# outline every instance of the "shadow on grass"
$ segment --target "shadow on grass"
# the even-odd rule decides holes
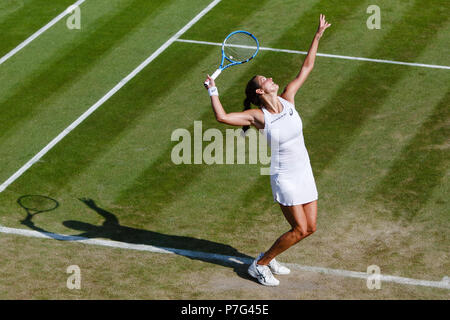
[[[80,221],[68,220],[63,222],[63,225],[74,230],[81,231],[79,235],[64,235],[52,233],[35,225],[32,220],[33,216],[41,212],[47,212],[57,208],[59,204],[50,210],[40,210],[33,208],[36,212],[32,214],[29,207],[25,205],[19,200],[25,197],[42,197],[42,199],[51,199],[54,203],[58,203],[57,201],[48,197],[32,195],[34,196],[22,196],[18,201],[19,205],[27,211],[27,217],[20,222],[29,228],[42,233],[56,240],[67,241],[77,241],[96,238],[102,238],[117,241],[128,244],[136,244],[153,246],[194,260],[198,260],[232,268],[239,277],[249,280],[257,281],[249,276],[247,272],[248,265],[252,262],[253,258],[240,252],[236,249],[228,245],[207,240],[184,236],[170,235],[147,230],[134,228],[121,225],[117,217],[112,213],[97,206],[94,200],[85,198],[79,199],[91,209],[104,218],[104,223],[100,226]]]

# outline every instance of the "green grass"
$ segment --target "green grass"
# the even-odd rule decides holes
[[[410,221],[416,219],[421,207],[427,202],[434,188],[441,184],[444,177],[444,169],[448,167],[448,138],[450,133],[448,125],[450,113],[449,115],[450,95],[449,90],[435,108],[432,115],[424,122],[415,135],[402,151],[402,156],[396,160],[385,177],[376,189],[375,195],[387,202],[393,209],[394,217],[401,217]],[[448,213],[443,216],[434,216],[436,222],[441,221],[444,223],[448,220]]]
[[[45,25],[75,2],[71,0],[60,0],[55,2],[51,2],[44,0],[4,0],[0,2],[0,27],[2,31],[0,38],[2,45],[0,49],[0,56],[3,56],[29,37],[32,34]]]
[[[248,257],[268,248],[288,226],[271,194],[269,177],[259,175],[260,165],[176,165],[171,162],[171,132],[184,127],[193,135],[195,121],[202,121],[203,131],[213,127],[223,132],[231,127],[216,122],[201,81],[216,68],[220,48],[176,42],[142,71],[0,195],[0,224],[6,226]],[[383,273],[437,281],[449,270],[448,168],[448,71],[317,57],[314,71],[296,97],[296,105],[304,124],[304,134],[319,192],[318,233],[282,254],[281,261],[364,272],[371,263],[379,265]],[[0,109],[0,184],[204,8],[210,1],[145,1],[141,0],[87,1],[81,6],[82,30],[67,30],[64,19],[0,67]],[[446,290],[387,284],[377,294],[366,289],[362,281],[298,273],[274,296],[245,278],[245,270],[186,258],[10,236],[1,235],[1,268],[8,271],[0,282],[0,298],[116,299],[121,298],[167,299],[250,298],[344,298],[360,299],[449,298]],[[233,29],[249,29],[268,47],[307,50],[316,28],[319,13],[325,13],[332,24],[320,42],[319,52],[412,62],[448,65],[448,2],[437,0],[425,8],[420,1],[381,2],[382,29],[369,31],[366,27],[368,1],[275,1],[245,2],[233,0],[220,3],[181,38],[218,42]],[[253,74],[271,75],[282,87],[295,76],[305,56],[263,51],[250,63],[224,72],[216,82],[226,111],[241,111],[245,84]],[[6,53],[72,3],[44,4],[39,1],[25,1],[25,7],[0,16]],[[26,211],[17,204],[18,197],[31,194],[46,195],[58,201],[60,207],[25,221]],[[87,273],[84,290],[75,293],[65,288],[65,267],[77,263]],[[39,18],[31,24],[19,22],[35,5]],[[10,286],[31,278],[30,286]],[[52,265],[62,273],[51,274]]]

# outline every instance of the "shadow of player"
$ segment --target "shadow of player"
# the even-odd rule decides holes
[[[79,199],[88,207],[104,218],[104,223],[100,226],[79,221],[71,220],[64,221],[63,225],[74,230],[81,231],[80,234],[70,236],[55,234],[36,226],[32,220],[32,215],[28,215],[21,223],[32,229],[45,234],[57,240],[84,240],[87,238],[102,238],[132,244],[141,244],[154,246],[194,260],[198,260],[216,264],[226,267],[231,267],[237,275],[245,279],[255,280],[247,274],[248,265],[252,262],[253,258],[240,252],[231,246],[220,243],[207,240],[184,236],[170,235],[152,231],[124,226],[120,224],[118,218],[112,213],[99,207],[92,199],[83,198]]]

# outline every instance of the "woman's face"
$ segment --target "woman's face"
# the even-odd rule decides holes
[[[278,84],[274,83],[272,79],[273,78],[268,78],[264,76],[258,75],[257,78],[257,80],[261,89],[265,92],[263,93],[274,93],[278,92],[279,87]]]

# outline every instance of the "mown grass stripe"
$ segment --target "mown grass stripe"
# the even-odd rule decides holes
[[[325,107],[321,109],[311,121],[311,125],[305,128],[305,140],[309,147],[311,159],[314,163],[314,172],[318,179],[322,173],[336,158],[339,153],[352,141],[357,130],[369,116],[375,113],[385,100],[391,88],[403,77],[407,76],[407,69],[396,66],[376,64],[363,64],[355,71],[353,77],[343,84],[340,89]],[[401,60],[405,58],[412,60],[424,51],[446,20],[442,18],[445,9],[445,5],[439,7],[429,6],[424,8],[421,1],[416,1],[400,22],[393,27],[373,53],[387,57],[392,55]],[[403,43],[414,43],[414,48],[406,47]],[[401,42],[396,40],[399,34],[403,35]]]
[[[0,59],[0,65],[2,64],[17,53],[42,34],[62,19],[72,11],[73,11],[73,8],[78,7],[87,0],[78,0],[72,5],[57,16],[44,26],[37,31],[24,41],[12,50],[2,57]]]
[[[358,132],[358,136],[345,151],[340,154],[332,166],[328,167],[320,182],[322,193],[322,207],[326,210],[327,204],[330,204],[329,214],[341,216],[341,210],[353,212],[352,204],[358,204],[361,212],[366,211],[362,207],[368,206],[367,210],[374,212],[378,209],[383,210],[383,215],[376,216],[389,222],[390,214],[386,214],[390,209],[379,202],[375,203],[368,201],[367,196],[373,193],[374,188],[379,184],[397,158],[401,157],[401,152],[407,137],[412,137],[420,128],[445,94],[445,90],[442,86],[450,75],[445,72],[436,72],[436,70],[415,68],[394,87],[390,88],[389,95],[377,113],[367,119],[365,123]],[[434,48],[441,48],[450,25],[448,22],[445,27],[440,30],[437,37],[427,47],[426,51],[420,56],[420,60],[432,60],[438,56]]]
[[[199,20],[217,4],[222,0],[214,0],[204,9],[168,40],[149,57],[143,62],[127,76],[123,79],[105,95],[70,125],[65,129],[38,153],[17,171],[0,186],[0,192],[4,191],[6,188],[18,178],[50,150],[69,133],[88,117],[106,101],[125,85],[129,81],[157,57],[179,37],[194,24]]]
[[[386,175],[368,198],[376,199],[382,203],[392,212],[393,217],[405,219],[409,221],[413,220],[422,207],[427,201],[433,191],[442,181],[445,172],[449,166],[449,144],[450,128],[449,124],[450,118],[450,90],[447,93],[435,108],[433,112],[430,116],[423,124],[414,137],[403,149],[400,156],[393,164]]]
[[[75,47],[105,22],[111,16],[128,5],[132,0],[121,0],[111,5],[111,2],[106,0],[98,0],[96,1],[87,1],[80,7],[81,15],[81,22],[80,29],[69,29],[66,24],[68,19],[62,20],[44,33],[37,39],[28,45],[26,50],[22,50],[0,68],[0,80],[3,84],[0,88],[0,103],[4,101],[15,93],[20,90],[22,85],[26,83],[47,68],[47,66],[57,60],[68,52],[71,48]],[[71,63],[71,65],[81,62],[77,61]],[[16,40],[16,45],[20,41]]]
[[[8,1],[0,4],[0,29],[2,32],[0,35],[0,42],[2,45],[0,49],[0,55],[6,55],[0,59],[0,65],[9,58],[7,52],[15,51],[18,46],[26,46],[39,35],[44,32],[69,13],[67,9],[73,2],[73,0],[65,0],[54,2],[50,2],[46,0],[36,0],[34,1],[27,1],[27,3],[20,3],[20,1],[9,1],[10,3],[8,7]],[[79,0],[75,3],[79,5],[86,0]],[[16,52],[12,53],[11,56],[21,49],[20,47]],[[49,19],[53,19],[49,23]],[[62,13],[63,7],[65,9]],[[46,23],[44,27],[41,26]]]
[[[29,180],[37,181],[41,179],[46,182],[46,192],[66,193],[66,185],[71,191],[81,178],[81,189],[89,189],[86,185],[86,177],[83,173],[98,162],[105,153],[118,162],[112,165],[116,167],[121,158],[128,156],[134,158],[141,155],[122,154],[110,153],[116,146],[121,144],[127,147],[137,141],[129,141],[121,142],[127,132],[139,128],[141,120],[152,116],[152,110],[159,100],[187,79],[180,74],[193,74],[192,70],[198,66],[199,58],[204,56],[204,48],[196,48],[183,58],[183,63],[173,63],[179,61],[184,52],[183,48],[178,43],[176,48],[171,47],[148,68],[144,70],[134,79],[132,84],[113,97],[107,104],[107,108],[100,110],[93,116],[88,119],[62,143],[54,148],[47,158],[47,162],[38,164],[36,168],[29,171],[24,183],[25,190]],[[149,144],[143,143],[161,136],[152,134],[147,140],[142,137],[149,133],[146,131],[138,138],[144,148],[148,148]],[[233,18],[238,21],[251,11],[252,7]],[[105,163],[100,163],[98,177],[105,173]],[[18,188],[22,185],[22,181],[18,180]],[[54,175],[56,169],[60,174]],[[170,106],[175,109],[181,106]],[[146,128],[152,132],[152,127]],[[87,174],[91,179],[93,174]],[[130,160],[126,160],[128,167]],[[166,142],[171,141],[169,136]],[[170,65],[170,72],[167,71]],[[162,78],[161,74],[166,74]]]
[[[139,130],[141,119],[153,118],[153,109],[168,92],[172,92],[178,87],[185,89],[186,78],[179,75],[190,75],[198,72],[199,59],[205,56],[205,48],[198,47],[190,50],[190,54],[184,56],[184,49],[180,44],[176,44],[176,48],[171,47],[162,55],[147,69],[142,71],[133,81],[132,85],[123,90],[109,101],[106,109],[101,110],[83,123],[79,130],[74,131],[63,143],[54,148],[47,158],[48,162],[39,164],[34,170],[30,170],[31,180],[45,180],[48,187],[47,192],[66,192],[66,186],[72,191],[75,184],[81,183],[83,189],[90,188],[85,186],[87,176],[93,177],[91,173],[86,176],[82,172],[89,171],[91,166],[95,165],[100,171],[98,177],[104,174],[105,162],[98,163],[107,152],[107,156],[117,160],[113,167],[125,156],[133,158],[142,154],[120,154],[119,158],[114,151],[119,144],[126,148],[137,141],[122,141],[129,131]],[[157,139],[161,134],[152,134],[146,139],[142,138],[154,129],[150,126],[138,138],[142,148],[154,148],[153,139]],[[261,4],[256,3],[232,17],[237,23],[247,17],[248,13]],[[171,104],[170,108],[180,109],[184,100],[177,105]],[[173,116],[170,114],[160,114],[165,118]],[[28,185],[29,177],[24,182],[24,186]],[[177,119],[172,117],[171,121],[172,125]],[[55,167],[60,174],[55,176]],[[170,143],[170,135],[165,142]],[[145,170],[149,162],[140,170]],[[23,184],[18,180],[19,187]],[[110,188],[108,192],[115,193]],[[183,56],[181,63],[179,56]],[[126,160],[128,167],[130,160]],[[112,187],[120,187],[116,184]],[[212,15],[216,14],[214,9]],[[166,111],[168,107],[163,106]]]
[[[105,17],[95,27],[95,31],[91,31],[88,36],[79,43],[65,49],[65,54],[46,66],[46,68],[35,74],[30,79],[26,79],[17,92],[0,104],[4,114],[0,119],[0,126],[2,130],[0,134],[0,142],[9,131],[14,132],[15,127],[34,117],[37,109],[42,108],[43,103],[62,88],[76,82],[106,54],[116,46],[145,19],[154,14],[161,6],[165,6],[169,1],[160,0],[151,2],[143,8],[140,0],[135,0],[114,15]],[[114,31],[113,36],[105,37],[110,31]],[[131,22],[129,16],[133,16]]]

